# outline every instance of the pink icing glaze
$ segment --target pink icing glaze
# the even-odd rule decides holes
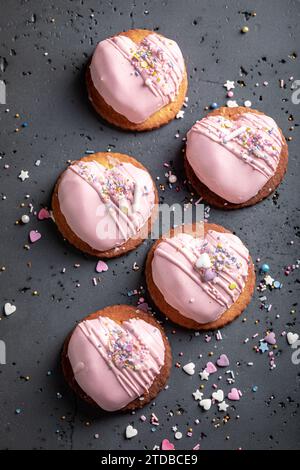
[[[180,312],[183,316],[192,319],[201,324],[217,320],[237,299],[244,288],[248,273],[248,266],[249,252],[238,237],[232,234],[215,232],[210,229],[204,238],[194,238],[188,234],[180,234],[170,239],[166,239],[159,244],[154,253],[152,264],[153,281],[162,294],[167,303]],[[203,253],[208,254],[212,265],[208,268],[196,268],[196,262]],[[206,275],[208,270],[215,274],[207,280]]]
[[[250,113],[244,113],[235,121],[219,116],[214,115],[208,116],[195,123],[187,135],[187,144],[186,155],[188,161],[199,180],[215,193],[231,203],[243,203],[255,196],[259,191],[275,173],[279,162],[282,145],[282,139],[278,128],[273,119],[267,116]]]
[[[159,373],[161,368],[164,363],[165,351],[162,335],[158,329],[143,320],[137,318],[126,321],[121,325],[107,317],[99,317],[92,320],[85,320],[76,327],[70,339],[68,347],[68,355],[76,381],[84,392],[90,397],[103,409],[110,411],[115,411],[121,409],[143,394],[148,390]]]
[[[124,116],[133,123],[143,123],[147,118],[167,104],[175,100],[179,90],[185,68],[183,57],[177,43],[152,32],[139,44],[135,44],[130,38],[121,35],[99,42],[93,55],[90,67],[91,76],[94,86],[107,103],[116,111]]]
[[[138,232],[143,226],[151,215],[155,200],[155,196],[152,179],[148,172],[136,167],[130,163],[121,163],[112,157],[110,160],[111,168],[107,168],[95,161],[85,162],[79,161],[72,164],[64,173],[58,187],[58,197],[61,210],[69,226],[76,235],[94,249],[102,251],[121,246],[130,238],[134,238]]]

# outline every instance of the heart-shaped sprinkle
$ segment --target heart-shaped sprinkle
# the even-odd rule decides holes
[[[4,314],[7,316],[9,316],[16,312],[16,306],[11,304],[12,303],[7,302],[6,304],[5,302],[4,309]]]
[[[45,208],[44,208],[40,209],[40,210],[37,215],[38,220],[43,220],[51,218],[50,212]]]
[[[213,374],[213,373],[217,372],[217,368],[215,366],[212,362],[208,362],[206,365],[205,371],[209,373],[209,374]]]
[[[138,430],[133,427],[132,425],[128,425],[126,428],[126,438],[129,439],[130,439],[134,437],[138,434]]]
[[[264,341],[271,345],[277,344],[276,343],[276,337],[274,332],[271,332],[269,333],[265,336]]]
[[[238,389],[234,388],[232,388],[230,392],[228,394],[228,399],[234,401],[239,401],[240,399],[240,393]]]
[[[31,243],[34,243],[40,239],[42,235],[36,230],[31,230],[29,234],[29,238]]]
[[[230,363],[228,358],[226,354],[222,354],[217,361],[217,365],[220,367],[228,367]]]
[[[185,373],[189,375],[194,375],[195,371],[195,364],[192,362],[191,362],[187,364],[182,368]]]
[[[97,273],[106,272],[108,270],[108,266],[104,261],[100,260],[97,262],[96,269],[95,267]]]
[[[205,282],[209,282],[213,280],[216,276],[217,275],[215,271],[212,269],[206,269],[204,273],[203,278]]]
[[[219,389],[220,390],[218,390],[212,394],[212,398],[218,402],[223,402],[224,398],[224,393],[223,391]]]
[[[175,448],[174,444],[171,443],[168,439],[164,439],[162,442],[161,446],[161,450],[166,450],[164,451],[171,450],[175,450]]]
[[[150,308],[149,304],[147,302],[143,302],[139,304],[138,305],[138,309],[144,312],[149,312]]]
[[[211,261],[209,255],[206,253],[202,253],[198,259],[197,258],[196,264],[196,268],[199,269],[207,269],[211,267]]]
[[[288,332],[287,335],[287,341],[289,345],[292,345],[298,341],[299,337],[300,336],[296,333]]]
[[[204,399],[199,402],[199,406],[203,408],[206,412],[207,411],[211,408],[212,403],[211,399]]]

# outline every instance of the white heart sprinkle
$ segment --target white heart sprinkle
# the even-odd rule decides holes
[[[202,268],[207,269],[211,267],[211,261],[209,255],[206,253],[202,253],[198,259],[197,259],[196,263],[196,267],[197,269],[201,269]]]
[[[130,439],[134,437],[138,434],[138,430],[133,427],[132,425],[128,425],[126,428],[126,438],[129,439]]]
[[[189,363],[184,366],[183,365],[183,370],[186,374],[190,375],[194,375],[195,371],[195,364],[192,362]]]
[[[9,303],[5,303],[4,308],[4,313],[6,316],[10,316],[11,314],[15,313],[16,309],[16,306],[11,304],[8,302]]]
[[[298,342],[299,336],[297,333],[288,332],[290,333],[287,333],[287,341],[289,345],[293,345],[297,340]]]
[[[212,402],[211,399],[204,399],[199,402],[199,406],[203,408],[206,411],[208,411],[211,407]]]
[[[217,391],[212,394],[212,398],[217,401],[219,402],[223,402],[224,398],[224,392],[221,390],[219,390]]]

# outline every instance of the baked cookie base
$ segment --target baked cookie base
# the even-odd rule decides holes
[[[79,250],[92,256],[95,256],[99,258],[114,258],[122,255],[137,248],[145,239],[152,229],[157,214],[159,198],[156,186],[152,178],[155,195],[154,207],[151,215],[135,237],[128,240],[122,245],[105,251],[99,251],[91,247],[77,236],[68,225],[68,224],[60,208],[58,196],[58,189],[63,172],[55,185],[55,186],[52,198],[52,211],[55,222],[60,232],[65,239]],[[105,162],[108,157],[113,157],[120,161],[129,163],[149,173],[147,169],[140,163],[132,157],[118,153],[104,153],[100,152],[82,158],[80,161],[91,161],[95,160],[101,163]]]
[[[149,293],[153,301],[158,308],[164,315],[175,323],[185,328],[197,330],[212,330],[221,328],[230,323],[243,312],[250,302],[254,291],[256,282],[254,266],[251,258],[249,256],[249,264],[248,277],[242,292],[234,304],[219,318],[215,321],[203,324],[197,322],[184,316],[177,310],[167,303],[163,295],[155,284],[152,275],[152,262],[154,255],[154,251],[163,240],[165,238],[176,235],[183,227],[179,227],[170,231],[171,232],[155,242],[148,254],[146,264],[146,280]],[[218,225],[209,223],[204,223],[204,235],[209,230],[213,230],[222,233],[231,233],[230,231]],[[184,232],[196,236],[198,223],[184,226]]]
[[[132,123],[127,118],[116,111],[109,105],[105,101],[94,86],[91,77],[89,65],[88,64],[86,74],[86,81],[89,99],[96,112],[103,118],[111,124],[125,130],[136,131],[146,131],[161,127],[175,118],[177,113],[182,109],[187,91],[188,84],[187,73],[185,72],[175,101],[168,104],[153,114],[145,121],[141,123]],[[144,38],[154,32],[149,30],[136,29],[120,33],[118,35],[126,36],[136,43],[140,43]]]
[[[172,364],[172,357],[170,345],[163,329],[161,326],[151,315],[141,311],[137,308],[127,305],[114,305],[105,308],[87,316],[84,320],[91,320],[103,316],[108,317],[121,324],[123,322],[133,318],[139,318],[159,329],[162,335],[165,348],[165,361],[160,371],[160,373],[155,379],[147,393],[129,403],[126,407],[123,407],[120,411],[126,412],[141,408],[147,404],[156,397],[161,390],[163,390],[169,377]],[[67,354],[69,341],[72,333],[70,333],[63,346],[61,361],[63,373],[66,381],[74,392],[83,400],[87,403],[99,409],[101,409],[98,404],[81,389],[74,376],[72,367]]]
[[[188,161],[186,154],[184,156],[184,165],[188,181],[198,194],[203,197],[204,201],[208,204],[218,208],[230,210],[233,209],[237,209],[251,206],[263,200],[272,194],[282,181],[287,169],[288,161],[288,146],[281,130],[279,128],[283,141],[283,145],[278,165],[275,173],[256,195],[244,203],[236,204],[227,201],[213,192],[203,183],[197,177]],[[264,114],[264,113],[248,108],[242,107],[230,108],[222,107],[211,112],[207,115],[220,115],[233,120],[237,120],[240,115],[245,113]]]

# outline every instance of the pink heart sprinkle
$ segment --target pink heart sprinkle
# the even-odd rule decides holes
[[[101,260],[99,260],[96,266],[96,272],[100,273],[102,272],[106,272],[108,269],[108,265],[104,262]]]
[[[264,341],[265,341],[269,344],[272,345],[276,344],[276,337],[274,332],[271,332],[265,336]]]
[[[232,388],[230,392],[228,394],[228,399],[234,401],[239,401],[240,399],[240,393],[236,388]]]
[[[42,235],[36,230],[31,230],[29,234],[29,238],[31,243],[34,243],[40,239]]]
[[[141,310],[145,312],[148,312],[150,308],[148,303],[144,302],[139,304],[137,305],[139,306],[137,306],[139,310]]]
[[[51,216],[49,212],[46,208],[42,208],[38,213],[37,218],[38,216],[38,220],[42,220],[51,218]]]
[[[205,371],[209,373],[209,374],[213,374],[213,373],[217,372],[217,368],[215,366],[212,362],[208,362],[206,366]]]
[[[223,354],[222,354],[217,361],[217,365],[220,367],[225,367],[229,366],[230,363],[228,358],[227,355]]]
[[[168,439],[164,439],[162,442],[161,446],[161,450],[175,450],[175,448],[174,444],[171,443]]]

